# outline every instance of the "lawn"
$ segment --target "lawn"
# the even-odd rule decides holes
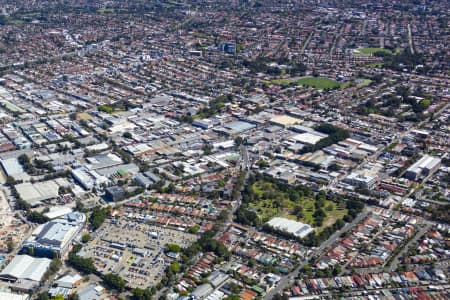
[[[365,67],[372,68],[382,68],[384,64],[385,63],[368,63],[370,64],[366,64]]]
[[[391,54],[393,53],[390,49],[372,47],[370,48],[358,48],[354,55],[357,56],[368,56],[372,55],[377,52],[382,52],[387,54]]]
[[[7,16],[7,17],[4,18],[6,24],[15,25],[21,25],[25,23],[24,20],[20,19]]]
[[[100,8],[102,9],[98,9],[97,12],[100,13],[114,13],[115,11],[115,9],[113,8]]]
[[[296,81],[294,80],[296,79],[292,79],[288,78],[289,79],[275,79],[270,82],[277,85],[288,85]]]
[[[372,80],[368,79],[364,79],[356,86],[360,87],[364,87],[370,85],[372,82]]]
[[[326,215],[320,225],[317,227],[315,214],[316,210],[316,199],[312,196],[306,196],[295,192],[295,187],[289,188],[293,190],[281,190],[278,185],[267,181],[261,180],[255,182],[251,187],[254,201],[250,203],[249,207],[258,214],[263,224],[276,216],[280,216],[305,223],[317,228],[316,229],[319,233],[322,229],[335,223],[337,219],[343,218],[349,211],[338,206],[337,203],[325,199],[320,209],[324,211]]]
[[[92,119],[92,116],[85,112],[81,112],[83,113],[80,113],[76,116],[81,120],[88,120]]]
[[[297,85],[302,85],[318,89],[329,89],[342,87],[340,83],[334,80],[328,78],[318,77],[302,77],[304,78],[296,79],[277,79],[270,81],[274,84],[279,85],[288,85],[294,83]]]

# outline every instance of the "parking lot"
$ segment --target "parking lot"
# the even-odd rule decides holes
[[[93,235],[93,239],[84,250],[86,256],[92,258],[98,270],[103,273],[115,273],[119,275],[128,282],[128,286],[133,287],[147,288],[155,285],[160,281],[165,269],[173,260],[164,254],[164,249],[167,244],[172,243],[176,244],[182,247],[187,247],[198,238],[196,235],[173,229],[161,227],[154,225],[125,220],[107,220],[103,226]]]

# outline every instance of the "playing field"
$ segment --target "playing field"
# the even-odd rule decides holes
[[[372,55],[377,52],[382,52],[388,54],[392,54],[392,51],[388,49],[382,48],[372,47],[368,47],[370,48],[358,48],[354,55],[357,56],[368,56]]]
[[[302,77],[304,78],[296,79],[276,79],[272,81],[273,84],[280,85],[287,85],[291,84],[295,82],[296,85],[303,86],[301,85],[311,87],[317,89],[327,89],[338,88],[342,85],[340,83],[334,80],[328,78],[318,77]]]

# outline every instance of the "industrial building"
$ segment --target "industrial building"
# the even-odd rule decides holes
[[[0,162],[2,166],[3,170],[7,176],[11,176],[12,177],[16,180],[29,181],[30,177],[24,170],[21,164],[19,163],[17,158],[8,158],[6,159],[2,159]]]
[[[31,297],[27,294],[19,294],[7,291],[0,291],[0,300],[29,300],[30,298]]]
[[[328,135],[320,134],[316,134],[308,132],[304,132],[306,133],[295,134],[297,135],[292,136],[292,139],[296,141],[306,145],[313,145],[317,144],[320,140],[327,136]]]
[[[55,297],[58,295],[63,295],[65,299],[74,292],[74,289],[82,283],[83,279],[79,274],[72,275],[68,274],[69,275],[65,275],[56,281],[54,287],[50,288],[48,292],[51,297]]]
[[[426,155],[409,167],[405,173],[405,178],[412,180],[417,180],[421,176],[428,176],[432,174],[438,170],[441,164],[441,159],[427,155]]]
[[[27,202],[32,206],[36,206],[40,205],[44,201],[56,198],[59,196],[59,187],[70,187],[70,183],[64,179],[60,178],[56,180],[51,180],[34,183],[27,182],[15,185],[15,189],[23,200]]]
[[[231,122],[224,125],[224,128],[228,129],[228,131],[227,133],[231,135],[241,133],[248,130],[252,129],[256,127],[254,124],[242,121],[233,121],[235,122]]]
[[[310,225],[300,222],[280,217],[276,217],[272,219],[266,224],[273,228],[293,235],[297,237],[302,238],[306,237],[309,233],[313,232],[314,230]]]
[[[147,177],[140,173],[139,174],[135,176],[134,180],[137,184],[146,189],[150,187],[153,183],[154,182]]]
[[[0,274],[0,279],[7,281],[14,282],[20,279],[27,280],[39,283],[45,273],[50,266],[51,260],[47,258],[38,258],[26,255],[17,255],[6,267]]]
[[[87,168],[91,170],[97,170],[111,167],[119,165],[123,163],[122,159],[118,156],[117,155],[112,153],[107,153],[109,154],[99,154],[92,157],[90,157],[86,158],[86,159],[88,163]]]

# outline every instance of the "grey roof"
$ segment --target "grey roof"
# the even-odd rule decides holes
[[[100,286],[94,286],[92,285],[87,288],[79,292],[78,293],[79,299],[82,300],[98,300],[102,299],[104,295],[103,292],[103,288]]]
[[[152,172],[150,171],[148,171],[143,174],[155,183],[161,181],[161,178]]]
[[[139,172],[139,168],[136,164],[132,163],[128,164],[123,164],[110,167],[96,170],[97,173],[104,176],[108,177],[112,175],[117,173],[120,170],[126,171],[129,173],[137,174]]]
[[[150,185],[154,182],[147,177],[141,174],[138,174],[135,178],[136,182],[142,186],[143,186],[145,187]]]
[[[256,127],[254,124],[242,121],[236,121],[234,122],[228,123],[224,125],[224,127],[230,129],[235,132],[242,132],[253,128]]]
[[[89,169],[93,170],[97,170],[114,166],[120,165],[123,161],[117,155],[110,153],[106,154],[102,154],[96,155],[92,157],[87,158],[90,164]]]

